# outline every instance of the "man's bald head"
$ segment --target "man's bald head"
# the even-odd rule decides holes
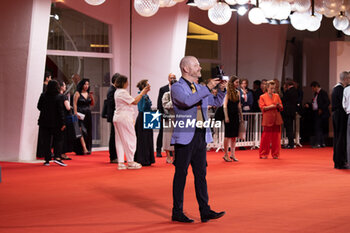
[[[197,60],[194,56],[186,56],[182,58],[180,62],[180,68],[182,73],[184,71],[182,70],[186,67],[192,66],[191,65],[192,63]]]
[[[196,57],[192,56],[186,56],[180,60],[180,67],[182,75],[182,76],[191,82],[198,81],[198,78],[201,77],[201,68],[199,63]]]

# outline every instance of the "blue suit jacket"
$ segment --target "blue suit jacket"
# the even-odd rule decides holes
[[[174,108],[175,116],[175,123],[174,130],[172,135],[171,144],[181,144],[186,145],[190,143],[194,135],[196,127],[191,125],[186,128],[186,122],[191,122],[196,121],[197,115],[197,103],[201,101],[201,107],[205,121],[208,119],[207,113],[208,101],[208,96],[212,95],[208,88],[205,86],[194,84],[197,90],[194,94],[184,78],[181,77],[179,81],[171,86],[171,95]],[[212,142],[211,132],[210,128],[206,128],[206,143]],[[218,91],[218,96],[217,101],[222,101],[225,95],[223,91]],[[184,122],[183,126],[178,122]]]

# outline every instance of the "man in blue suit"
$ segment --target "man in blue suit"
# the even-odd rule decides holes
[[[210,90],[216,86],[221,82],[218,101],[222,100],[225,94],[223,92],[225,84],[219,78],[211,79],[206,86],[198,85],[198,78],[201,77],[201,68],[197,59],[192,56],[186,56],[181,60],[180,65],[182,76],[178,82],[172,85],[171,92],[175,115],[175,123],[171,143],[175,145],[175,171],[173,183],[173,201],[172,220],[174,221],[190,223],[194,221],[186,216],[183,212],[183,207],[184,191],[189,164],[191,164],[195,179],[195,183],[196,195],[198,203],[202,222],[206,222],[212,219],[216,219],[223,216],[225,212],[216,212],[210,209],[208,202],[208,197],[206,177],[206,168],[207,164],[206,155],[206,144],[212,141],[210,128],[206,127],[207,117],[208,98],[211,94]]]

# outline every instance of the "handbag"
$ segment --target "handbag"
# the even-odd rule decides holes
[[[225,117],[223,109],[223,106],[221,106],[217,108],[215,112],[214,117],[216,121],[222,121],[226,118]]]
[[[82,133],[79,125],[79,121],[77,116],[72,114],[66,117],[66,120],[67,124],[71,124],[73,126],[73,130],[75,138],[77,139],[81,137],[82,137]]]
[[[103,118],[108,118],[108,108],[107,110],[108,106],[108,101],[106,98],[103,103],[103,106],[101,116]]]
[[[240,121],[239,125],[239,129],[238,138],[242,140],[245,140],[246,136],[246,123],[248,122],[244,121]]]

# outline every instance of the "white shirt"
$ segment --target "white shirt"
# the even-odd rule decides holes
[[[350,86],[346,86],[348,87],[344,88],[343,95],[342,104],[344,109],[347,114],[350,114]]]
[[[115,103],[115,109],[114,114],[113,121],[121,120],[126,117],[127,118],[132,118],[133,120],[134,114],[134,108],[132,104],[135,100],[126,90],[127,89],[119,88],[115,91],[114,95]]]

